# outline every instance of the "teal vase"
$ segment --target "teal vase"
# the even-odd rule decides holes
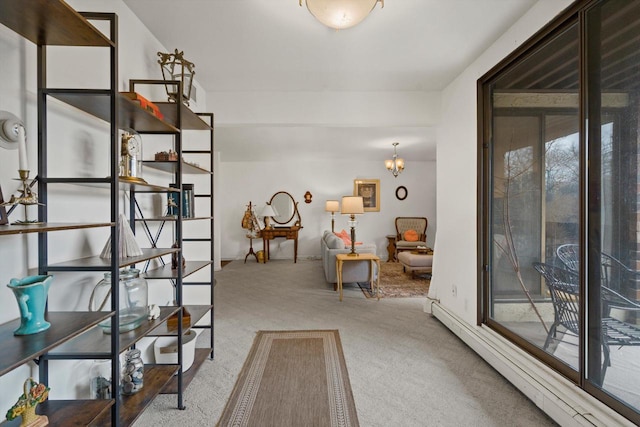
[[[47,275],[39,275],[37,276],[30,276],[20,279],[13,278],[7,286],[12,289],[17,300],[20,311],[21,323],[19,328],[14,331],[14,335],[28,335],[37,333],[46,330],[50,327],[50,323],[45,320],[44,316],[47,300],[48,292],[53,276]]]

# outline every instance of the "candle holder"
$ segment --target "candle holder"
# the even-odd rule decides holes
[[[41,224],[41,222],[37,220],[29,220],[28,215],[28,206],[35,205],[44,205],[38,202],[38,198],[36,193],[32,188],[31,182],[34,181],[29,179],[29,170],[18,169],[19,178],[14,178],[14,180],[18,180],[22,182],[22,188],[19,190],[20,196],[12,195],[9,201],[1,205],[6,206],[12,206],[20,204],[24,206],[24,220],[17,220],[11,224],[17,225],[20,224]]]

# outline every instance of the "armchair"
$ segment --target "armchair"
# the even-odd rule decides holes
[[[407,250],[414,250],[419,246],[426,246],[426,231],[428,224],[427,218],[423,217],[396,217],[395,221],[396,233],[396,253],[395,251],[396,259],[399,252]]]

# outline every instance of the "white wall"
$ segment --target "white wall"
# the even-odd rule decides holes
[[[571,0],[540,0],[516,23],[445,89],[442,96],[441,123],[438,132],[437,162],[438,166],[437,216],[439,220],[439,228],[436,243],[438,250],[434,256],[434,274],[430,290],[430,297],[438,298],[442,304],[470,324],[476,324],[477,306],[477,197],[477,130],[476,83],[479,78],[570,4]]]
[[[221,259],[243,259],[249,249],[249,242],[241,225],[241,220],[249,201],[257,206],[257,214],[274,193],[287,190],[298,202],[303,228],[299,234],[298,258],[315,258],[320,256],[320,238],[324,230],[331,229],[331,214],[324,211],[326,200],[335,199],[340,200],[342,195],[353,195],[353,181],[357,178],[380,179],[380,212],[367,212],[357,218],[356,241],[375,242],[379,257],[387,259],[387,242],[386,235],[395,233],[394,220],[396,216],[425,216],[429,218],[428,243],[433,244],[436,232],[435,180],[436,174],[435,162],[417,162],[407,161],[405,171],[395,179],[385,168],[383,162],[360,161],[356,159],[336,162],[310,161],[295,163],[285,162],[221,162],[217,205],[220,210],[222,236]],[[277,239],[270,243],[271,259],[293,259],[293,242]],[[346,217],[337,213],[335,221],[336,231],[349,230]],[[408,197],[402,202],[395,197],[396,187],[403,185],[408,189]],[[311,204],[305,204],[303,195],[309,190],[313,196]],[[262,249],[262,241],[254,241],[254,251]]]
[[[104,176],[108,170],[103,159],[108,141],[108,129],[106,125],[66,107],[51,102],[49,128],[51,170],[79,176],[89,171]],[[30,165],[35,176],[37,133],[36,84],[36,47],[5,27],[0,25],[0,74],[0,110],[9,111],[22,119],[26,125]],[[152,79],[161,78],[156,52],[167,51],[146,29],[120,0],[67,0],[70,5],[80,11],[115,12],[119,19],[119,90],[128,90],[128,79]],[[74,48],[52,47],[49,51],[49,85],[56,87],[107,87],[109,65],[107,48]],[[58,192],[50,201],[50,219],[54,221],[90,221],[109,218],[108,195],[92,189],[75,188]],[[0,284],[7,284],[10,278],[34,274],[37,266],[37,235],[30,234],[0,237]],[[49,303],[52,310],[86,310],[91,290],[101,278],[100,274],[70,274],[56,273],[50,290]],[[69,232],[50,233],[52,262],[99,254],[108,237],[108,229],[92,229]],[[83,361],[51,362],[51,398],[56,399],[85,397],[88,392],[88,373],[91,362]],[[36,365],[28,364],[0,377],[0,413],[5,413],[21,392],[24,379],[38,374]],[[16,189],[17,151],[0,149],[0,184],[6,200]],[[9,288],[0,285],[0,324],[20,316],[15,299]],[[198,105],[193,105],[194,111],[206,110],[206,93],[199,90]],[[22,217],[22,207],[11,216],[11,221]],[[105,25],[96,24],[104,31]],[[123,198],[122,207],[127,208]]]

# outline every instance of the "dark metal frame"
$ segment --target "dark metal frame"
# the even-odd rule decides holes
[[[209,193],[194,195],[198,198],[209,198],[211,202],[210,229],[211,236],[207,238],[183,238],[183,224],[182,197],[177,197],[177,219],[175,223],[175,240],[180,250],[177,254],[179,260],[182,255],[185,242],[201,242],[206,241],[210,242],[211,263],[210,267],[210,280],[206,282],[190,282],[184,281],[184,273],[181,261],[177,263],[177,273],[175,279],[171,280],[175,290],[176,304],[179,308],[183,306],[183,285],[195,285],[210,286],[210,305],[214,306],[214,294],[213,289],[215,282],[213,263],[214,253],[214,241],[213,237],[214,223],[214,207],[213,203],[214,177],[210,172]],[[182,190],[182,154],[208,154],[212,170],[214,163],[214,113],[195,113],[198,117],[208,119],[210,131],[210,150],[183,150],[182,131],[183,122],[182,113],[182,103],[172,103],[176,110],[176,132],[171,132],[174,139],[174,149],[177,154],[176,168],[174,175],[176,187]],[[140,213],[143,226],[151,243],[154,247],[159,237],[152,238],[149,228],[137,204],[135,191],[130,191],[130,222],[135,232],[135,215],[136,211]],[[178,310],[178,319],[177,346],[178,350],[178,365],[182,367],[183,359],[182,350],[183,327],[182,322],[183,310]],[[210,311],[210,321],[208,325],[191,326],[195,328],[210,329],[210,352],[209,359],[214,359],[214,311],[213,307]],[[129,81],[129,91],[135,92],[136,85],[164,85],[168,82],[162,80],[134,79]],[[177,377],[178,385],[177,389],[178,409],[185,409],[183,398],[184,386],[182,369],[179,369]],[[167,134],[167,132],[145,132],[139,131],[139,133],[160,134]],[[181,81],[175,81],[181,94],[182,93]],[[162,222],[156,236],[161,233],[164,222]]]
[[[38,116],[38,184],[39,198],[38,219],[42,222],[48,222],[48,183],[108,183],[110,190],[110,201],[111,241],[111,257],[113,261],[108,269],[112,277],[110,353],[86,352],[60,357],[56,357],[46,354],[39,359],[39,378],[41,382],[48,383],[49,366],[48,361],[52,359],[111,359],[112,384],[119,384],[120,367],[119,356],[119,316],[114,314],[118,311],[119,289],[118,241],[119,237],[118,224],[119,200],[118,167],[118,131],[119,127],[117,110],[118,80],[118,19],[115,13],[98,13],[82,12],[81,15],[88,20],[108,21],[111,45],[109,47],[110,67],[109,90],[81,90],[47,89],[47,53],[45,45],[37,45],[37,78],[38,96],[37,100]],[[50,179],[47,171],[48,147],[47,116],[47,98],[51,94],[72,92],[88,96],[109,94],[110,100],[109,114],[110,132],[110,177],[105,179],[99,178],[60,178]],[[49,274],[48,233],[38,233],[38,270],[40,275]],[[120,417],[120,405],[117,398],[111,408],[112,425],[118,425]],[[76,267],[56,267],[55,271],[79,271]],[[93,271],[105,271],[105,268],[97,268]]]
[[[547,25],[477,81],[478,141],[478,198],[479,206],[477,224],[479,230],[477,271],[478,275],[478,325],[485,324],[566,377],[595,397],[636,423],[640,422],[640,414],[605,392],[599,387],[601,370],[600,351],[602,326],[598,316],[580,317],[579,330],[583,331],[579,344],[579,369],[575,371],[489,317],[490,291],[491,246],[490,232],[491,206],[489,198],[492,182],[491,158],[492,154],[492,122],[490,85],[506,69],[517,62],[570,25],[578,24],[580,33],[579,73],[579,142],[582,152],[580,158],[580,224],[587,225],[579,230],[580,257],[588,262],[581,263],[579,274],[579,287],[581,296],[588,292],[588,298],[580,298],[580,312],[585,313],[600,313],[600,255],[595,251],[584,252],[585,247],[600,247],[599,227],[601,206],[599,201],[600,177],[592,172],[587,175],[587,158],[590,162],[589,171],[597,170],[600,166],[600,147],[596,144],[586,144],[586,135],[598,137],[600,130],[600,87],[596,77],[592,79],[589,70],[599,65],[598,37],[592,37],[594,29],[586,25],[587,14],[600,4],[601,0],[577,0]],[[591,359],[588,367],[584,354],[586,343]],[[588,180],[589,194],[583,191]],[[585,277],[589,277],[589,287],[585,282]],[[588,97],[589,92],[597,95]],[[589,330],[589,340],[585,338]]]

